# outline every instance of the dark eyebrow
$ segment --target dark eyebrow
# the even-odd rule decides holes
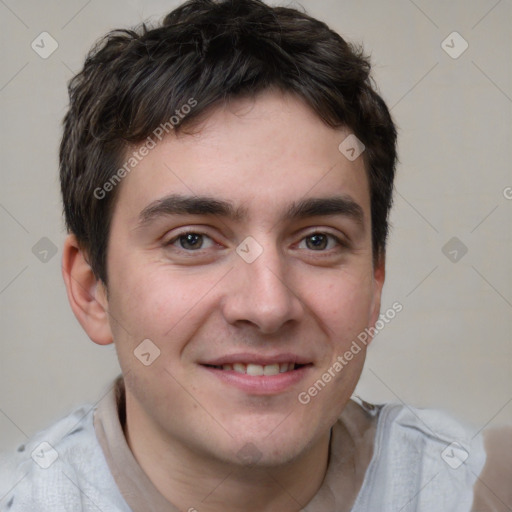
[[[173,194],[153,202],[143,209],[139,216],[139,225],[146,225],[156,218],[165,215],[208,215],[224,217],[237,222],[247,219],[248,215],[248,209],[242,206],[236,207],[231,202],[207,196],[186,196]],[[342,215],[353,220],[362,227],[364,227],[364,213],[361,206],[348,196],[334,196],[323,198],[308,198],[292,203],[284,213],[281,220],[297,220],[310,217]]]
[[[186,196],[175,194],[157,200],[150,204],[142,210],[139,216],[139,225],[145,225],[157,217],[164,215],[206,215],[219,216],[231,219],[235,221],[240,221],[247,217],[247,210],[241,207],[237,208],[230,202],[206,196]]]
[[[364,226],[364,215],[363,208],[351,198],[348,196],[335,196],[324,198],[313,198],[305,199],[292,203],[284,217],[294,220],[311,217],[340,215],[350,218],[363,228]]]

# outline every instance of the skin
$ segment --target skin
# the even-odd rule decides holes
[[[328,127],[296,97],[268,91],[252,100],[240,99],[213,111],[192,133],[167,136],[122,180],[113,216],[107,258],[108,290],[95,278],[73,235],[67,238],[62,262],[71,308],[90,337],[97,344],[115,343],[126,386],[127,440],[138,462],[162,494],[180,510],[219,511],[301,510],[317,492],[327,469],[330,429],[349,400],[359,378],[365,358],[365,346],[306,406],[297,399],[347,350],[358,334],[378,320],[384,275],[384,260],[373,266],[372,255],[369,187],[362,156],[351,162],[337,149],[350,131]],[[301,381],[280,392],[267,394],[247,392],[223,381],[199,363],[240,352],[272,356],[285,352],[299,355],[311,362]],[[247,208],[247,218],[237,220],[211,215],[162,215],[143,225],[139,215],[149,205],[170,194],[207,195]],[[281,218],[291,202],[313,197],[323,198],[334,196],[350,197],[364,212],[361,225],[346,214],[297,219]],[[235,250],[248,235],[254,238],[264,251],[254,262],[248,264]],[[161,355],[146,367],[133,353],[143,339],[151,339]],[[361,484],[349,485],[354,476],[354,449],[348,434],[346,475],[348,504]],[[204,233],[202,249],[194,249],[176,236],[185,232]],[[321,233],[333,234],[346,242],[346,248],[329,237],[327,245],[313,246],[311,236]],[[249,454],[249,464],[237,454],[241,450]]]

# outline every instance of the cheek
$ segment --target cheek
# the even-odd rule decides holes
[[[153,265],[134,265],[117,275],[112,287],[114,291],[111,312],[126,325],[126,329],[133,337],[154,339],[154,341],[164,343],[169,337],[178,338],[180,332],[185,335],[183,328],[191,333],[199,322],[199,318],[207,302],[208,294],[219,280],[219,276],[183,269],[174,270],[161,264]]]
[[[315,294],[315,302],[314,307],[318,315],[329,327],[332,333],[343,333],[344,337],[354,334],[354,332],[366,328],[369,322],[371,314],[373,293],[373,284],[370,271],[362,274],[351,273],[341,270],[338,277],[327,276],[325,280],[325,286]]]

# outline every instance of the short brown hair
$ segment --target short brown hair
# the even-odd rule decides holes
[[[159,26],[150,29],[143,23],[137,30],[113,30],[99,41],[87,56],[83,69],[69,83],[70,106],[64,120],[63,136],[60,148],[60,175],[66,225],[86,253],[95,275],[107,284],[106,261],[110,223],[116,199],[116,188],[100,199],[95,192],[118,173],[130,145],[142,142],[193,98],[195,107],[172,128],[177,131],[228,99],[257,93],[273,88],[297,95],[329,126],[349,128],[365,146],[364,157],[370,185],[373,261],[384,255],[396,162],[396,130],[387,107],[372,85],[369,60],[324,23],[292,8],[271,7],[259,0],[190,0],[168,14]]]

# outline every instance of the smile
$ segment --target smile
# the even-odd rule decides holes
[[[293,390],[310,375],[313,370],[314,366],[308,359],[299,357],[293,354],[282,354],[276,357],[264,357],[247,354],[238,354],[234,356],[226,356],[213,361],[203,362],[199,365],[205,370],[216,380],[231,388],[235,388],[248,395],[275,395]]]
[[[292,371],[303,365],[298,365],[292,362],[277,363],[262,365],[251,363],[238,363],[218,365],[206,365],[214,368],[226,371],[231,371],[252,376],[271,376]]]

